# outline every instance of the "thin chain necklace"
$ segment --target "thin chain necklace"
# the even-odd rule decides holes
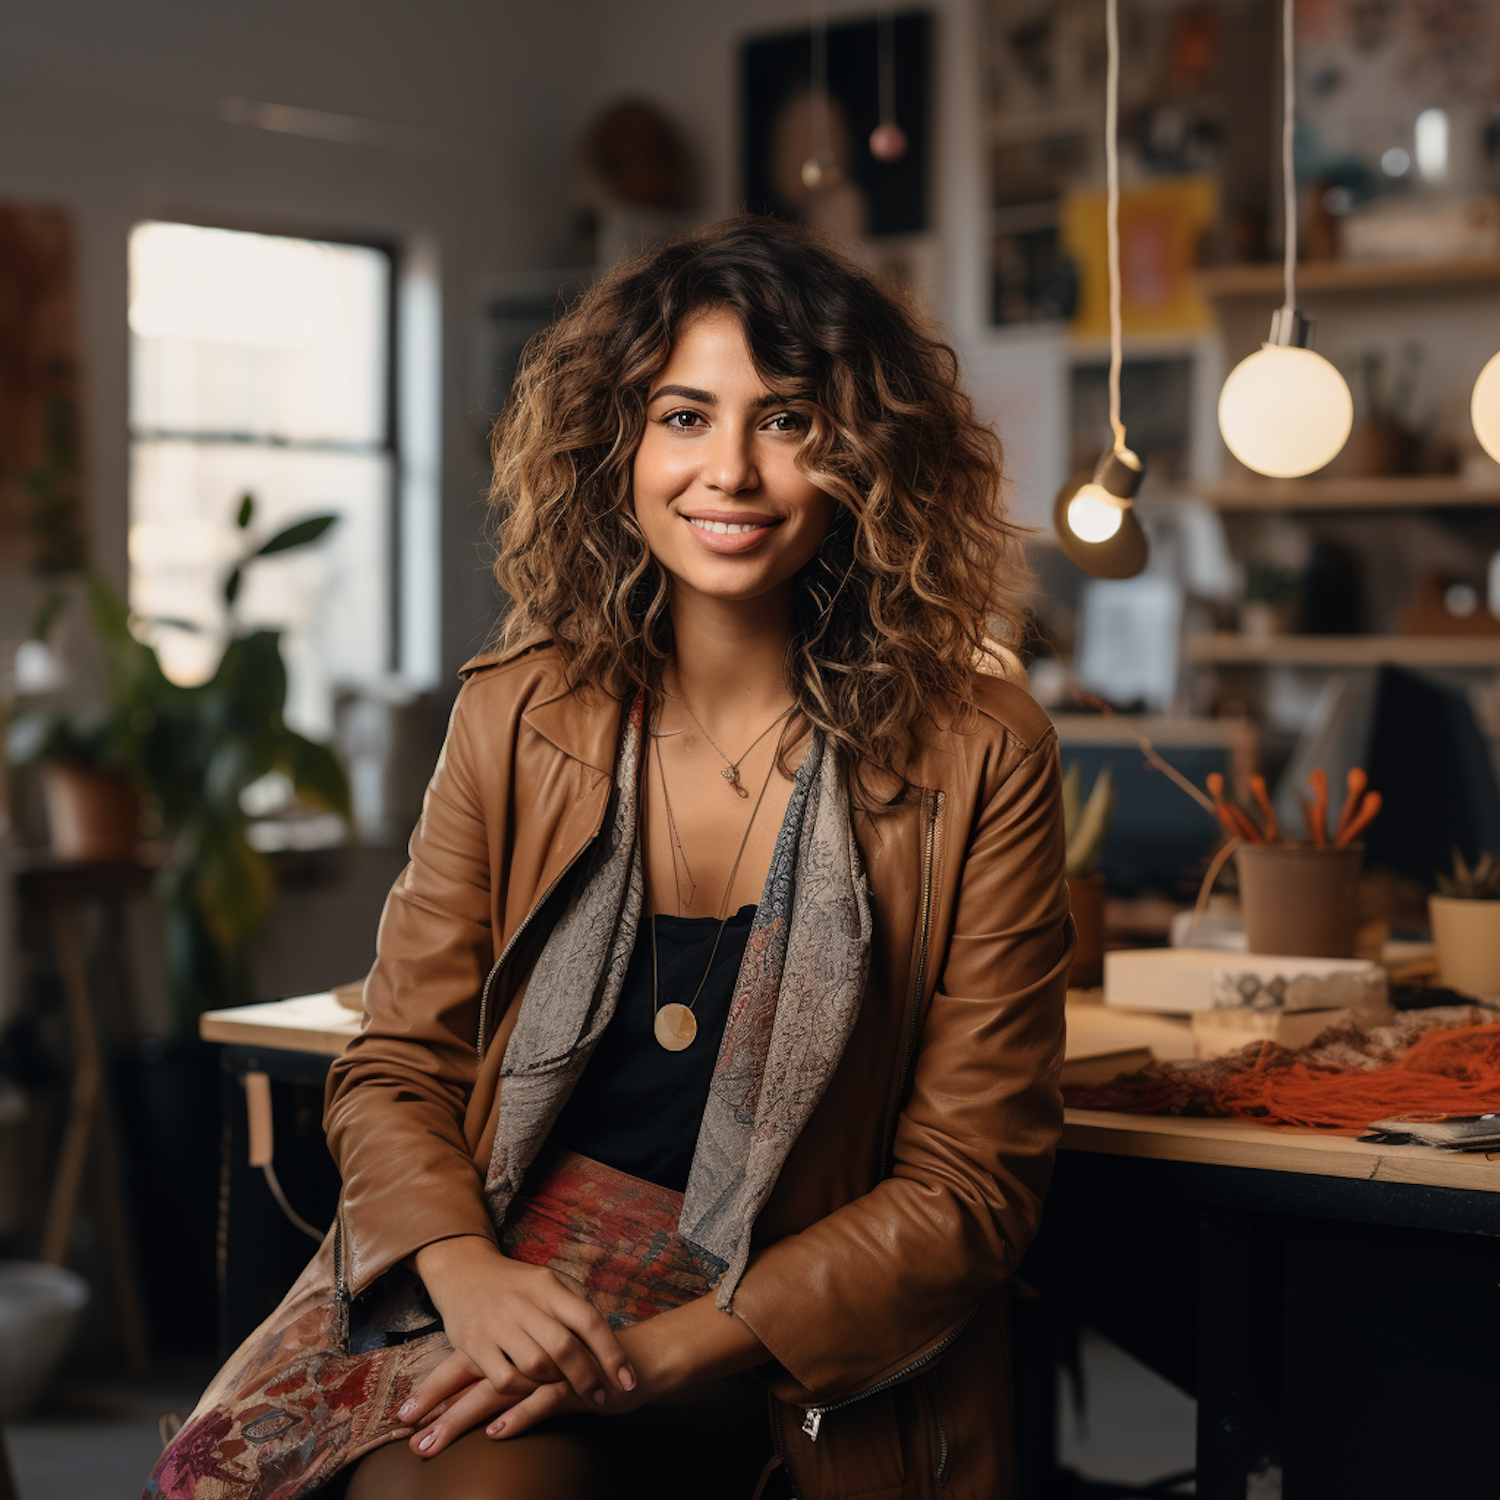
[[[741,799],[747,799],[750,793],[741,785],[739,767],[752,751],[774,728],[791,714],[796,705],[790,705],[763,729],[737,759],[731,760],[723,750],[712,738],[685,698],[676,695],[706,740],[726,764],[719,774],[730,783],[732,789]]]
[[[650,913],[649,898],[646,909],[651,933],[654,1023],[653,1031],[658,1042],[666,1051],[680,1051],[692,1044],[698,1032],[694,1008],[708,978],[729,918],[724,910],[746,847],[750,833],[776,767],[785,730],[777,743],[778,756],[773,756],[760,792],[755,801],[717,909],[721,917],[706,966],[689,1003],[671,1002],[663,1006],[659,999],[659,970],[655,914]],[[660,754],[658,749],[657,760],[660,769]]]
[[[677,900],[677,911],[680,916],[685,905],[691,906],[696,893],[696,882],[685,853],[670,802],[664,765],[659,750],[655,757],[660,779],[668,829],[670,834],[674,884]],[[678,856],[688,882],[688,895],[684,904],[681,884],[678,878]],[[665,737],[657,733],[652,733],[653,740]]]

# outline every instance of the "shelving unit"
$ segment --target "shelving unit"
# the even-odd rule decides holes
[[[1224,511],[1320,511],[1403,510],[1486,507],[1500,506],[1500,488],[1478,488],[1455,475],[1399,475],[1342,479],[1271,480],[1252,478],[1225,481],[1202,487],[1200,498]]]
[[[1336,261],[1299,263],[1296,275],[1297,293],[1353,293],[1405,288],[1464,288],[1487,282],[1500,282],[1500,255],[1441,260],[1344,262]],[[1199,287],[1210,299],[1280,297],[1282,292],[1282,267],[1277,263],[1208,267],[1199,273]]]
[[[1186,659],[1197,664],[1257,666],[1277,664],[1327,668],[1373,667],[1387,665],[1421,668],[1500,668],[1500,636],[1364,636],[1250,635],[1233,633],[1191,634],[1184,641]]]

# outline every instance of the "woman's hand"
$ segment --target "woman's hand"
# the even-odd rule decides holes
[[[491,1242],[474,1235],[435,1242],[416,1253],[414,1265],[442,1319],[456,1356],[466,1357],[466,1367],[449,1358],[424,1380],[401,1413],[402,1421],[423,1419],[467,1384],[482,1376],[497,1397],[519,1399],[543,1385],[564,1381],[583,1403],[598,1406],[634,1388],[637,1380],[623,1349],[603,1317],[548,1270],[505,1258]]]

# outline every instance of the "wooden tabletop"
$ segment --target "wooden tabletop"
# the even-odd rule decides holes
[[[1419,1146],[1377,1146],[1317,1131],[1231,1120],[1160,1116],[1068,1109],[1060,1145],[1063,1150],[1500,1193],[1500,1153],[1450,1153]],[[341,1006],[331,991],[203,1014],[199,1033],[208,1041],[334,1056],[360,1031],[360,1014]],[[1070,1057],[1127,1046],[1149,1046],[1163,1060],[1192,1055],[1188,1022],[1159,1014],[1136,1014],[1085,1003],[1068,1004]]]

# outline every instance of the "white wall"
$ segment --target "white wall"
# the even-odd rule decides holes
[[[442,371],[443,665],[449,673],[482,638],[489,623],[490,589],[478,550],[480,466],[468,412],[473,281],[480,272],[555,263],[567,257],[567,156],[589,100],[570,83],[593,66],[585,0],[554,0],[543,8],[508,0],[431,0],[418,6],[391,0],[267,0],[248,8],[180,0],[0,0],[0,196],[61,203],[79,223],[90,523],[98,567],[123,583],[126,527],[126,237],[131,224],[147,217],[180,217],[269,230],[424,237],[435,248],[443,295]],[[417,147],[346,145],[225,123],[217,113],[225,95],[369,118],[420,131]]]

